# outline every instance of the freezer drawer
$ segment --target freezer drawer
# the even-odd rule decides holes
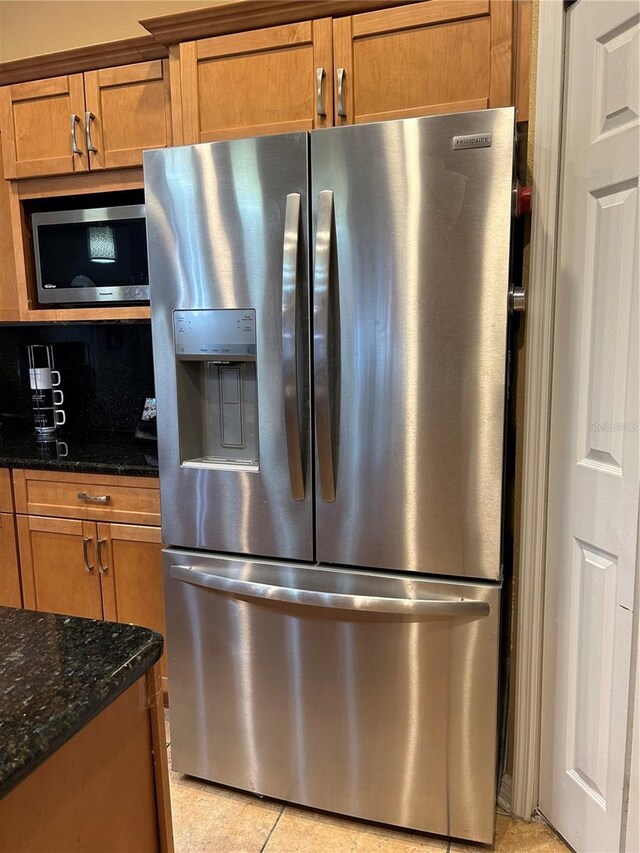
[[[498,640],[500,587],[282,563],[250,561],[167,548],[164,557],[170,680],[173,768],[181,772],[264,795],[348,815],[488,843],[493,840],[495,789]]]

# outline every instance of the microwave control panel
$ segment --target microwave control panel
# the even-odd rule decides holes
[[[175,350],[178,359],[207,359],[215,361],[253,361],[256,356],[256,309],[197,309],[195,310],[176,310],[173,314]]]

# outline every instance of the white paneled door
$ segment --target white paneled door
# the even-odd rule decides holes
[[[624,803],[638,519],[639,482],[638,189],[639,161],[639,3],[635,0],[578,0],[567,11],[566,87],[560,209],[560,235],[556,291],[548,518],[540,796],[540,807],[547,818],[579,853],[602,853],[620,850]]]

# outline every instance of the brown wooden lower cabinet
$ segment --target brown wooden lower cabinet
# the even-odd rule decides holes
[[[21,589],[17,553],[14,514],[1,512],[0,517],[0,605],[14,607],[22,607]]]
[[[164,602],[161,552],[162,548],[161,531],[158,527],[109,523],[97,523],[97,533],[102,555],[100,560],[105,570],[101,574],[104,619],[134,624],[153,629],[165,636]],[[166,689],[167,665],[165,652],[160,661],[164,685]]]
[[[103,619],[103,612],[100,576],[95,564],[96,523],[77,520],[19,515],[17,519],[20,551],[24,606],[31,609],[97,619]]]
[[[173,852],[167,759],[163,713],[157,686],[157,664],[0,800],[0,849],[15,851],[142,851],[166,853]]]
[[[131,623],[151,628],[165,635],[161,549],[161,531],[159,527],[28,515],[18,515],[17,519],[24,603],[27,608],[84,617]],[[165,653],[161,660],[163,684],[166,691],[167,666]]]

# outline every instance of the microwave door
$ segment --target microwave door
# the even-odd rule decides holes
[[[32,224],[38,301],[42,304],[79,304],[147,301],[149,297],[147,253],[144,204],[87,209],[55,211],[32,214]]]

